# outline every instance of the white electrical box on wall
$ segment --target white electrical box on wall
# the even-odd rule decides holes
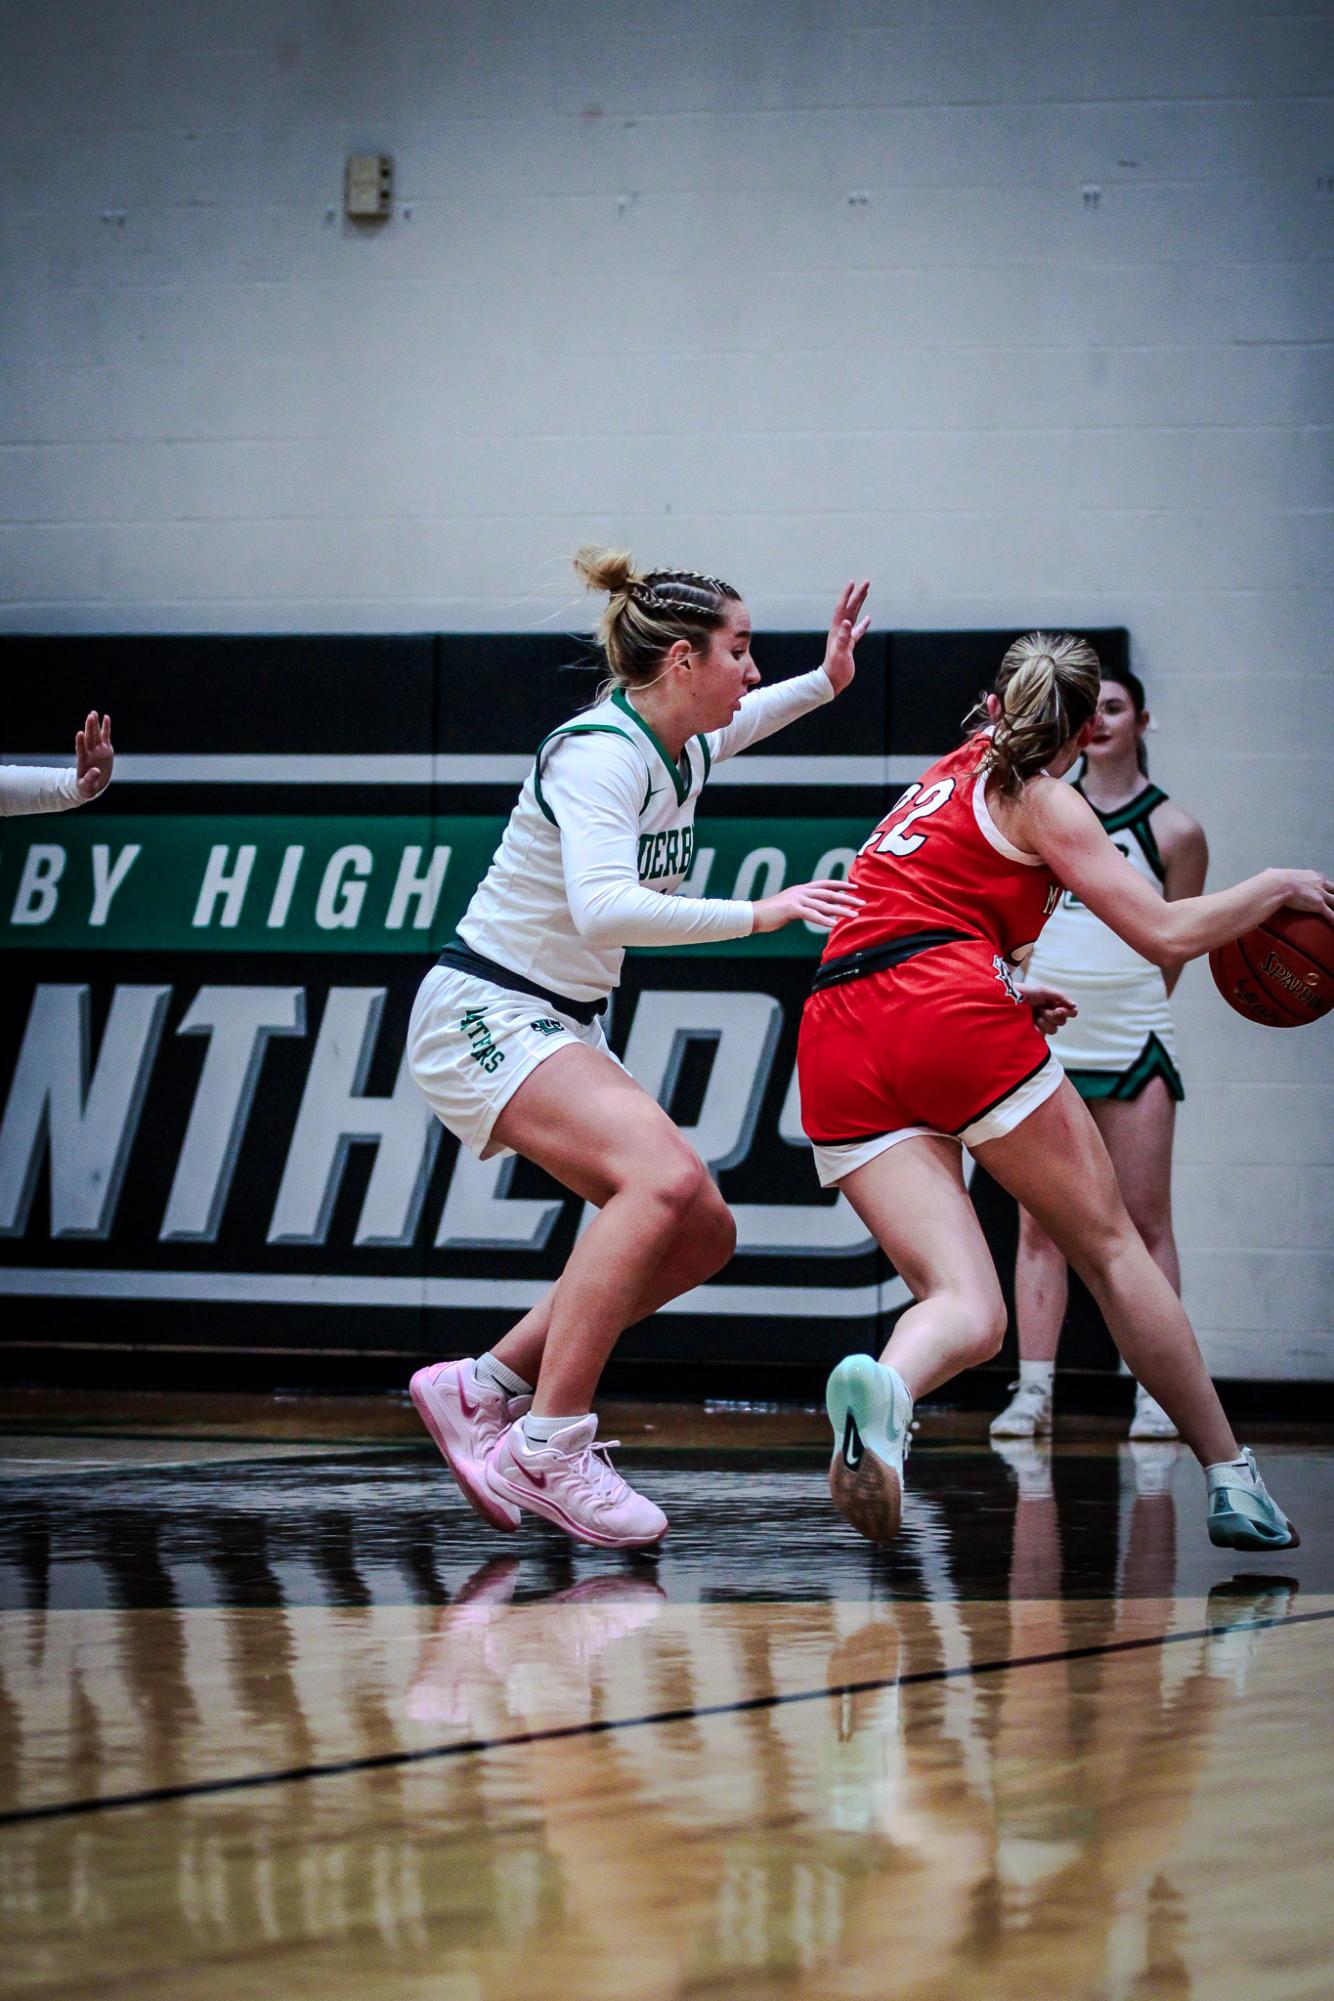
[[[385,219],[390,213],[393,193],[393,156],[382,154],[354,154],[347,157],[345,172],[344,211],[348,218],[363,220]]]

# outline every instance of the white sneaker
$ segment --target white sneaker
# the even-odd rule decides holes
[[[1009,1404],[993,1420],[990,1426],[990,1436],[997,1438],[1029,1438],[1052,1433],[1052,1391],[1036,1381],[1011,1383],[1010,1388],[1015,1392]]]
[[[410,1383],[410,1395],[419,1415],[447,1462],[469,1506],[492,1526],[508,1534],[518,1528],[519,1510],[492,1493],[483,1476],[484,1462],[504,1430],[531,1407],[531,1396],[508,1398],[502,1389],[477,1381],[471,1358],[456,1362],[434,1364],[415,1372]]]
[[[608,1454],[617,1441],[594,1445],[598,1419],[593,1414],[565,1426],[544,1444],[532,1444],[517,1423],[502,1434],[487,1460],[484,1479],[496,1501],[540,1514],[578,1541],[602,1547],[645,1548],[658,1544],[670,1525],[661,1509],[631,1488],[611,1464]]]
[[[1300,1535],[1267,1490],[1250,1449],[1243,1446],[1239,1461],[1206,1468],[1208,1500],[1207,1527],[1210,1541],[1217,1547],[1251,1550],[1294,1548],[1300,1545]]]
[[[1131,1440],[1151,1441],[1156,1440],[1170,1441],[1179,1438],[1179,1432],[1172,1419],[1159,1403],[1141,1386],[1137,1385],[1135,1404],[1128,1435]]]
[[[894,1540],[901,1523],[904,1465],[911,1442],[913,1400],[898,1371],[862,1353],[844,1358],[833,1371],[826,1386],[826,1409],[835,1436],[828,1481],[834,1506],[868,1540],[882,1543]]]

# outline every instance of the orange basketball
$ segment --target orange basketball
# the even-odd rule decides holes
[[[1261,1025],[1284,1028],[1306,1024],[1326,1014],[1334,1005],[1334,927],[1315,914],[1283,908],[1243,937],[1208,954],[1214,982],[1228,1003],[1246,1018]]]

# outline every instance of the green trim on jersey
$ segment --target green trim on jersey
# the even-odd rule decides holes
[[[535,798],[540,810],[553,826],[558,824],[542,793],[540,775],[542,756],[548,744],[558,736],[602,733],[624,738],[625,732],[611,725],[583,724],[567,724],[558,727],[541,740],[535,755],[533,778]],[[651,787],[644,804],[651,794]]]
[[[1160,882],[1166,883],[1166,867],[1150,825],[1150,816],[1159,805],[1166,802],[1168,796],[1162,789],[1151,783],[1145,786],[1130,802],[1106,815],[1089,800],[1080,782],[1075,787],[1090,805],[1108,836],[1124,831],[1132,833],[1138,841],[1150,867]]]
[[[702,783],[707,782],[711,772],[712,758],[708,745],[706,737],[702,733],[695,738],[700,746],[703,759],[703,772]]]
[[[1156,1033],[1150,1033],[1139,1056],[1128,1068],[1120,1072],[1070,1068],[1065,1072],[1081,1098],[1087,1101],[1110,1100],[1124,1102],[1136,1099],[1154,1077],[1163,1077],[1173,1099],[1178,1102],[1184,1101],[1184,1087],[1178,1068],[1166,1047]]]
[[[669,755],[660,738],[650,724],[635,710],[622,689],[618,688],[612,691],[611,702],[634,720],[656,750],[672,779],[678,804],[684,804],[690,793],[692,780],[688,778],[683,779],[679,766]]]

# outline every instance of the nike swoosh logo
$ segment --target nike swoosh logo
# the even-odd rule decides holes
[[[515,1459],[513,1462],[524,1475],[527,1480],[536,1487],[543,1488],[547,1485],[547,1477],[545,1473],[535,1473]]]
[[[469,1403],[460,1378],[457,1384],[457,1394],[462,1414],[469,1419],[475,1416],[477,1411],[477,1406]]]
[[[863,1448],[859,1433],[851,1412],[846,1417],[844,1436],[842,1446],[842,1454],[845,1465],[851,1470],[855,1470],[859,1465],[863,1456]]]

